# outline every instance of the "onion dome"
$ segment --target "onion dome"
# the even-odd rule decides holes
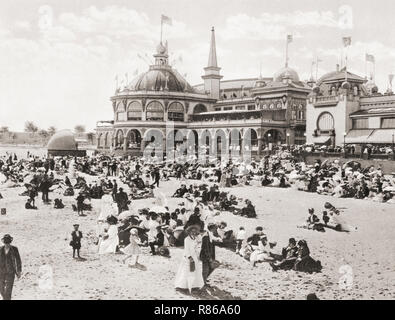
[[[299,82],[300,80],[298,75],[296,71],[293,69],[289,67],[285,67],[276,72],[275,75],[273,77],[273,81],[278,82],[282,82],[284,78],[290,79],[293,82]]]

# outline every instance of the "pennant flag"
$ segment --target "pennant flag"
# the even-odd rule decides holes
[[[375,57],[374,56],[370,54],[366,54],[366,60],[367,62],[371,62],[374,63],[375,61]]]
[[[172,19],[162,14],[161,19],[161,23],[163,24],[167,24],[171,26],[172,26]]]
[[[351,37],[343,37],[343,41],[344,47],[352,46],[351,45]]]
[[[315,65],[319,63],[319,62],[323,62],[324,61],[318,58],[316,60],[312,61],[312,65]]]
[[[293,40],[293,36],[291,35],[287,35],[287,43],[291,43]]]

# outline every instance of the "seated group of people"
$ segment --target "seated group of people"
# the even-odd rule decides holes
[[[181,184],[180,188],[177,189],[172,196],[176,198],[184,198],[187,204],[187,206],[195,204],[194,199],[197,200],[203,204],[211,206],[215,210],[232,212],[234,214],[244,216],[250,218],[256,218],[256,213],[255,208],[250,200],[246,199],[243,206],[239,204],[242,200],[233,195],[229,194],[226,192],[221,192],[218,185],[214,184],[210,186],[206,184],[185,186],[187,184]]]
[[[258,262],[265,262],[269,263],[273,271],[282,270],[292,270],[306,272],[320,272],[322,268],[320,261],[314,259],[310,256],[310,252],[306,240],[299,240],[298,242],[293,238],[289,239],[289,243],[287,247],[283,248],[281,254],[278,254],[273,251],[277,244],[276,242],[270,242],[264,232],[262,227],[258,226],[253,235],[245,239],[245,231],[243,227],[241,227],[237,236],[237,248],[236,252],[246,260],[250,261],[251,265],[255,267]]]
[[[338,209],[328,202],[324,203],[324,209],[322,213],[322,220],[318,218],[313,207],[308,209],[309,215],[306,221],[306,224],[301,227],[311,230],[315,230],[321,232],[325,232],[325,228],[332,229],[338,231],[349,232],[357,229],[349,225],[343,221],[340,217],[340,210]]]

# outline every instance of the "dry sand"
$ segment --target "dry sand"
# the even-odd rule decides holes
[[[223,264],[211,275],[212,295],[204,297],[212,299],[304,299],[308,293],[314,292],[322,299],[395,299],[395,205],[372,202],[367,200],[339,199],[287,189],[241,187],[229,189],[235,196],[251,199],[257,210],[258,219],[251,219],[235,216],[229,213],[221,213],[219,220],[227,221],[229,226],[235,229],[244,225],[248,234],[261,224],[271,241],[277,241],[277,250],[286,245],[289,237],[307,240],[313,258],[321,260],[323,267],[322,273],[312,275],[290,271],[271,272],[266,263],[253,268],[246,261],[228,250],[217,248],[217,257]],[[139,261],[148,269],[144,271],[130,268],[121,262],[122,255],[99,256],[92,237],[96,229],[96,220],[100,206],[100,200],[93,200],[94,210],[85,217],[79,217],[70,209],[75,197],[64,197],[66,208],[62,210],[55,210],[37,200],[38,210],[24,210],[24,197],[17,196],[24,188],[1,190],[7,209],[7,216],[0,216],[0,234],[9,233],[14,237],[14,244],[19,248],[23,261],[23,277],[15,283],[13,299],[190,299],[191,297],[175,291],[173,285],[175,276],[183,249],[171,249],[171,259],[150,255],[145,247]],[[308,208],[313,207],[320,213],[326,200],[337,206],[346,208],[342,214],[348,223],[358,228],[354,233],[341,233],[330,230],[324,233],[297,228],[305,220]],[[77,261],[72,259],[71,249],[66,238],[76,222],[80,224],[80,229],[84,234],[81,253],[87,261]],[[344,265],[352,267],[353,281],[351,289],[342,289],[338,283],[343,274],[338,269]],[[52,288],[38,285],[43,278],[40,267],[47,265],[52,269]],[[160,190],[168,196],[173,193],[179,182],[162,182]],[[140,207],[152,204],[153,199],[135,201],[133,205]],[[170,198],[169,205],[173,210],[182,200]]]

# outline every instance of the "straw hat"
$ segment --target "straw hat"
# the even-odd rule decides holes
[[[195,225],[191,225],[186,228],[185,231],[185,232],[189,234],[192,230],[196,229],[199,233],[201,230],[201,226],[196,224]]]

